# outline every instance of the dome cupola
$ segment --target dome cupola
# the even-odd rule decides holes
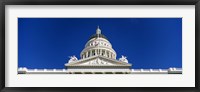
[[[101,30],[98,25],[96,32],[96,34],[93,34],[90,38],[89,40],[95,38],[102,38],[107,39],[107,37],[102,34],[101,35]]]
[[[80,56],[82,59],[87,58],[94,56],[102,56],[112,59],[116,59],[116,53],[112,47],[111,43],[107,40],[106,36],[104,36],[101,32],[101,28],[100,30],[99,25],[96,30],[96,34],[93,34],[90,38],[88,42],[86,43],[85,47],[81,53]]]

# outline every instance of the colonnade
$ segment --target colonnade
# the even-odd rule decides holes
[[[109,58],[116,59],[116,55],[110,51],[101,49],[93,49],[91,50],[90,50],[82,54],[81,57],[82,59],[93,56],[98,55],[104,56]]]

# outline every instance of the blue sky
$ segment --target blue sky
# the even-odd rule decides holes
[[[117,59],[121,57],[121,55],[126,55],[129,62],[133,64],[132,68],[157,68],[182,67],[182,18],[18,18],[18,67],[37,68],[58,68],[60,69],[64,68],[64,64],[69,60],[69,56],[75,55],[80,59],[80,53],[84,47],[84,46],[92,34],[95,34],[96,29],[98,25],[99,25],[102,32],[108,39],[111,43],[113,47],[117,54]]]

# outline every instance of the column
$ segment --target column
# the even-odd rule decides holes
[[[86,52],[86,59],[88,56],[88,52]]]
[[[109,56],[111,59],[111,52],[109,52]]]
[[[100,51],[99,55],[102,55],[102,49],[100,49]]]
[[[97,49],[95,49],[95,55],[97,55]]]
[[[108,57],[108,53],[109,52],[105,51],[105,56]]]
[[[85,52],[85,58],[87,58],[87,52]]]
[[[86,53],[84,53],[84,58],[86,58]]]
[[[99,49],[97,49],[97,55],[99,55]]]
[[[107,55],[108,59],[110,56],[109,55],[109,51],[107,51]]]
[[[92,50],[90,50],[90,56],[92,56]]]

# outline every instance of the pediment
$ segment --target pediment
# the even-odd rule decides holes
[[[79,65],[114,65],[114,64],[103,59],[97,58],[94,59],[86,61],[88,62],[79,63]]]
[[[99,57],[86,58],[86,59],[79,60],[75,62],[71,63],[68,63],[67,66],[130,66],[132,65],[124,62],[122,62],[118,61],[118,60],[106,58],[105,57],[101,57],[97,56]]]

